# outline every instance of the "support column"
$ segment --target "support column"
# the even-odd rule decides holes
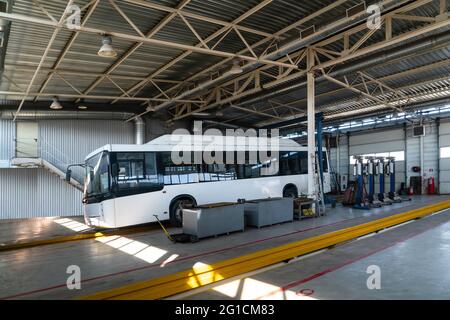
[[[307,76],[307,121],[308,155],[308,196],[315,199],[317,198],[316,185],[314,162],[316,145],[315,138],[315,81],[314,74],[311,70],[315,63],[314,51],[310,48],[308,48],[307,61],[307,67],[308,71]]]
[[[424,194],[425,192],[425,181],[424,176],[425,172],[424,163],[424,137],[422,136],[419,137],[420,149],[420,165],[421,171],[420,169],[421,183],[421,194]]]

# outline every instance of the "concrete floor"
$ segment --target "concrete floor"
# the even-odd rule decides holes
[[[209,264],[256,251],[340,229],[445,200],[450,199],[450,196],[434,196],[432,197],[417,197],[411,202],[406,202],[386,207],[364,211],[341,207],[329,210],[328,216],[288,223],[260,229],[250,228],[244,232],[208,239],[192,244],[173,244],[159,230],[124,236],[117,236],[44,246],[0,253],[0,298],[19,299],[64,299],[77,297],[103,290],[117,287],[138,281],[154,278],[191,268],[197,264]],[[66,286],[67,275],[66,270],[69,265],[77,265],[81,268],[82,290],[68,290]],[[311,267],[320,271],[321,264]],[[176,229],[171,229],[170,232],[181,232]],[[0,226],[0,230],[8,230],[7,228]]]
[[[26,219],[4,220],[0,220],[0,246],[20,241],[24,241],[48,239],[80,233],[93,231],[93,230],[82,225],[85,219],[81,216],[75,217],[60,217],[38,218]]]
[[[192,295],[185,294],[182,299],[204,300],[226,299],[224,300],[263,300],[267,299],[286,300],[307,300],[342,299],[346,300],[373,299],[393,300],[398,299],[450,299],[450,209],[445,212],[399,226],[381,233],[342,245],[268,271],[240,278]],[[369,289],[367,283],[374,270],[369,268],[378,268],[380,277],[379,287]]]

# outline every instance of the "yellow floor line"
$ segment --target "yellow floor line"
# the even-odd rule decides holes
[[[27,240],[19,241],[12,243],[0,244],[0,251],[8,251],[39,246],[56,244],[61,243],[90,239],[98,238],[107,236],[120,235],[124,235],[158,229],[158,226],[151,226],[135,227],[118,230],[109,230],[98,232],[80,233],[74,235],[62,236],[46,239]]]
[[[88,299],[92,300],[103,299],[158,299],[167,297],[199,287],[210,284],[283,261],[319,250],[344,242],[396,225],[432,214],[442,210],[450,208],[450,201],[445,201],[437,204],[431,205],[388,217],[321,235],[305,239],[273,248],[263,250],[230,259],[210,265],[205,265],[162,277],[148,280],[82,297],[79,299]]]

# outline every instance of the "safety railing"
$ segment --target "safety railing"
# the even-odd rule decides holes
[[[39,158],[47,162],[62,172],[66,172],[67,166],[76,162],[58,148],[41,138],[38,139],[34,138],[21,138],[19,139],[15,139],[15,158]],[[85,173],[82,168],[74,168],[72,171],[72,178],[82,185],[83,183]]]

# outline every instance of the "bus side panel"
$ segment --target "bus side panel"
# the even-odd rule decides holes
[[[157,215],[159,220],[168,220],[170,216],[169,213],[169,207],[172,200],[178,196],[183,195],[188,195],[193,197],[196,201],[198,205],[222,202],[235,202],[239,199],[246,199],[248,200],[272,197],[281,197],[283,189],[287,184],[296,184],[299,194],[307,192],[306,175],[298,175],[296,176],[282,176],[262,178],[196,183],[165,186],[163,190],[155,192],[116,198],[116,222],[115,227],[120,227],[157,221],[153,215]]]
[[[100,203],[94,203],[88,204],[83,206],[85,220],[86,224],[91,226],[109,228],[114,228],[116,223],[115,220],[115,199],[109,199],[111,200],[106,200]]]
[[[170,201],[167,196],[161,191],[152,192],[115,198],[116,217],[115,222],[115,227],[121,227],[152,222],[156,221],[155,215],[157,215],[159,220],[165,220],[169,219],[168,207]]]

